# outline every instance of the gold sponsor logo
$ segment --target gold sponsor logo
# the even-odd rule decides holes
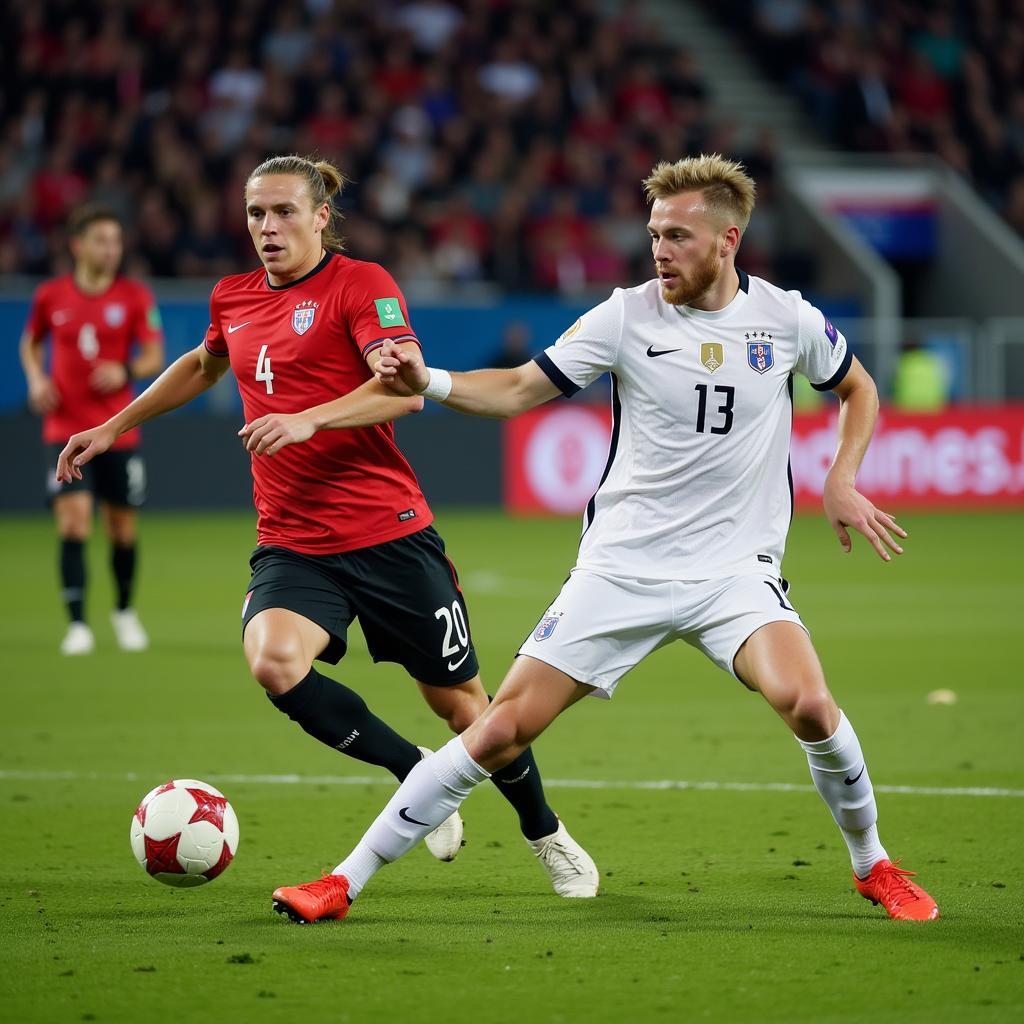
[[[581,319],[577,319],[560,337],[558,340],[560,342],[568,340],[571,336],[577,332],[581,326]]]
[[[701,344],[700,357],[702,363],[712,374],[724,364],[724,353],[722,343],[707,342]]]

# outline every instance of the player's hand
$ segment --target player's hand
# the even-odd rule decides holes
[[[424,363],[418,348],[408,349],[399,348],[390,339],[385,341],[381,349],[381,354],[374,368],[375,376],[380,383],[396,394],[403,396],[419,395],[429,383],[429,372]]]
[[[117,432],[106,426],[100,426],[73,435],[59,455],[55,475],[58,482],[69,483],[73,480],[81,480],[83,476],[81,467],[110,448],[118,436]]]
[[[257,455],[273,455],[289,444],[301,443],[309,439],[316,432],[312,422],[302,414],[267,414],[244,425],[238,432],[246,450]]]
[[[128,371],[124,364],[113,361],[101,361],[96,364],[89,378],[89,383],[92,389],[103,394],[110,393],[120,390],[129,380]]]
[[[845,552],[849,553],[853,545],[847,528],[852,528],[866,537],[879,556],[886,561],[891,561],[890,551],[898,555],[903,553],[903,549],[893,537],[906,538],[908,533],[897,524],[893,516],[878,509],[851,484],[835,481],[827,476],[823,496],[823,505],[826,516],[834,529]]]
[[[50,413],[60,405],[60,395],[49,376],[41,376],[29,382],[29,405],[34,412],[43,415]]]

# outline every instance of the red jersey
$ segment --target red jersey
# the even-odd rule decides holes
[[[284,286],[271,286],[264,270],[222,278],[211,293],[211,322],[204,344],[217,356],[229,356],[243,402],[246,423],[268,413],[295,413],[345,395],[373,378],[364,357],[387,339],[419,342],[410,327],[407,306],[393,278],[381,266],[329,253],[311,273]],[[330,554],[372,546],[408,535],[428,526],[433,518],[412,469],[396,445],[392,423],[368,427],[319,431],[305,443],[286,446],[273,456],[251,456],[259,544],[275,544],[305,554]]]
[[[27,329],[37,341],[51,337],[50,375],[61,401],[55,410],[43,417],[44,442],[64,444],[72,434],[101,424],[125,407],[133,398],[131,382],[115,392],[103,393],[93,390],[88,383],[90,375],[97,361],[128,363],[134,343],[160,342],[162,337],[159,313],[149,290],[139,282],[118,276],[104,293],[92,294],[81,291],[70,274],[41,284],[33,297]],[[140,432],[136,428],[122,435],[112,446],[116,449],[132,448],[139,443]]]

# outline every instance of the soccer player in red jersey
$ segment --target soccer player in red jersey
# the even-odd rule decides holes
[[[275,705],[315,738],[361,761],[383,766],[403,780],[421,759],[421,751],[372,714],[357,693],[316,671],[314,659],[335,665],[345,653],[347,629],[357,615],[373,660],[398,662],[413,676],[429,706],[458,734],[487,707],[461,589],[414,474],[395,443],[392,420],[422,408],[422,397],[398,397],[373,377],[384,341],[419,348],[404,299],[394,279],[380,266],[346,257],[334,230],[331,197],[340,190],[344,178],[332,165],[289,155],[265,160],[248,178],[245,200],[249,231],[263,268],[222,279],[212,291],[210,325],[204,343],[175,362],[144,394],[100,426],[73,435],[58,458],[56,477],[64,483],[80,478],[83,467],[138,424],[181,405],[208,389],[231,367],[241,394],[246,422],[238,434],[251,455],[259,543],[251,559],[252,577],[242,605],[243,645],[250,669]],[[596,896],[598,870],[547,804],[531,749],[493,778],[519,816],[522,832],[561,896]],[[431,853],[450,860],[461,845],[462,821],[454,814],[438,827]]]
[[[69,223],[70,246],[74,261],[74,272],[42,284],[35,294],[19,349],[32,409],[43,416],[43,436],[54,458],[72,434],[123,409],[132,400],[132,380],[153,376],[164,367],[163,341],[158,310],[147,287],[117,273],[123,256],[122,230],[117,215],[95,204],[77,209]],[[92,528],[94,497],[99,500],[111,546],[111,561],[118,597],[112,621],[119,646],[126,650],[144,650],[149,640],[131,604],[137,559],[137,511],[144,501],[145,473],[138,429],[125,432],[90,468],[89,478],[51,483],[50,493],[60,541],[60,569],[63,595],[71,621],[60,648],[67,655],[87,654],[94,649],[94,636],[85,619],[86,574],[83,548]],[[51,354],[48,371],[44,343],[49,337]]]

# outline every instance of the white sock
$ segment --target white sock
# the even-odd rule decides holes
[[[370,878],[388,862],[380,857],[360,841],[346,859],[333,870],[332,874],[345,876],[349,883],[348,896],[350,903],[355,898]]]
[[[848,846],[854,871],[861,878],[866,877],[875,863],[888,857],[877,836],[877,809],[869,776],[857,736],[845,715],[840,711],[840,721],[835,733],[825,740],[813,742],[797,739],[807,756],[814,785],[828,806]]]
[[[455,737],[437,752],[423,759],[412,770],[348,857],[337,866],[332,873],[345,875],[349,882],[349,899],[353,900],[376,871],[402,856],[455,811],[476,785],[490,777],[469,755],[460,737]]]

